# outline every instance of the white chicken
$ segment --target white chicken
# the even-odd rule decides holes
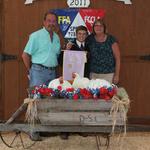
[[[50,88],[57,89],[59,85],[60,86],[62,87],[62,90],[66,90],[68,88],[72,88],[72,85],[67,81],[62,79],[64,78],[61,77],[53,80],[49,83],[48,88]]]
[[[93,89],[94,89],[103,87],[108,88],[113,86],[107,81],[103,79],[94,79],[90,80],[90,81],[88,85],[88,88]]]
[[[79,74],[75,73],[73,73],[73,76],[74,80],[72,85],[74,89],[81,88],[87,88],[89,84],[90,80],[89,79],[84,77],[85,78],[80,77]]]

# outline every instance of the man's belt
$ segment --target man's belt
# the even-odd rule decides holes
[[[41,64],[32,63],[35,65],[37,65],[45,69],[51,70],[55,70],[57,68],[55,67],[48,67]]]

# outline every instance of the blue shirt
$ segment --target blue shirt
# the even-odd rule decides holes
[[[57,60],[58,56],[60,53],[60,40],[58,36],[54,31],[53,34],[53,41],[51,41],[49,32],[44,28],[41,29],[31,34],[24,50],[24,52],[29,54],[30,56],[31,54],[31,59],[32,63],[41,64],[48,67],[54,67],[58,65],[58,61]]]

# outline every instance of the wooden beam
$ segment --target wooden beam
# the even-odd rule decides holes
[[[28,104],[27,103],[23,103],[17,110],[7,121],[5,124],[9,124],[13,122],[21,113],[22,112],[25,110],[26,110]]]
[[[3,51],[4,45],[4,37],[5,39],[4,32],[5,31],[4,28],[5,28],[4,23],[4,1],[2,0],[0,0],[0,55]],[[1,81],[4,81],[3,72],[4,72],[3,67],[3,65],[0,61],[0,115],[1,121],[4,117],[4,104],[3,89],[3,82]]]

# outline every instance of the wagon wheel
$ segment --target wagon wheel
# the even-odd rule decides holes
[[[99,147],[104,146],[106,146],[106,150],[109,148],[110,140],[110,134],[108,133],[109,134],[95,135],[96,139],[97,149],[100,150],[101,148]],[[103,143],[102,142],[101,138],[102,136],[105,140],[105,144]]]
[[[21,146],[25,149],[27,149],[33,146],[36,142],[31,140],[29,137],[28,133],[19,131],[17,131],[13,132],[9,133],[11,132],[0,132],[0,137],[3,142],[7,147],[12,148],[19,147]]]

